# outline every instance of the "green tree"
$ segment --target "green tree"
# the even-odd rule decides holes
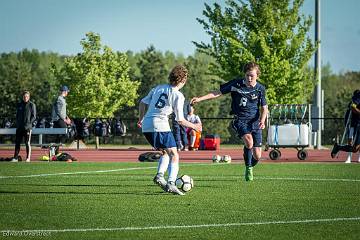
[[[31,65],[19,58],[16,53],[11,53],[7,54],[2,54],[1,58],[0,69],[0,79],[2,87],[2,93],[0,97],[0,101],[2,102],[0,110],[3,117],[14,117],[16,112],[16,104],[21,98],[21,92],[26,89],[31,89]]]
[[[360,83],[360,72],[349,72],[337,74],[332,73],[330,65],[327,65],[322,68],[322,84],[324,91],[324,115],[325,119],[324,126],[324,142],[328,144],[332,144],[332,140],[337,136],[342,136],[344,129],[344,116],[352,97],[354,90],[359,89]]]
[[[126,53],[129,59],[130,69],[129,73],[132,81],[137,81],[141,84],[138,89],[138,94],[137,98],[135,102],[137,103],[154,87],[159,84],[163,83],[167,83],[167,74],[168,69],[165,62],[163,54],[155,49],[152,45],[145,50],[135,54],[130,51]],[[125,108],[124,111],[120,111],[116,114],[126,118],[133,118],[138,116],[138,105]]]
[[[130,73],[132,80],[136,80],[140,82],[140,85],[138,89],[138,96],[136,102],[137,104],[150,90],[150,89],[161,83],[167,83],[167,79],[168,71],[164,57],[161,52],[156,50],[152,45],[145,50],[135,54],[129,51],[127,53],[129,60],[131,68]],[[129,121],[128,124],[128,131],[131,135],[131,142],[137,142],[144,143],[146,142],[142,135],[140,130],[137,128],[136,121]],[[122,118],[137,119],[138,115],[138,104],[136,106],[124,108],[124,110],[117,113],[117,115],[121,116]]]
[[[139,93],[140,97],[144,97],[148,92],[152,88],[159,84],[167,83],[168,70],[162,53],[156,50],[152,45],[140,53],[140,57],[137,65],[140,71],[141,85],[139,89]]]
[[[135,104],[139,82],[130,80],[129,75],[129,66],[126,54],[120,53],[115,53],[107,46],[102,46],[100,40],[100,36],[90,31],[80,42],[83,48],[83,52],[79,53],[75,56],[66,59],[64,65],[61,69],[54,68],[54,75],[61,83],[69,86],[71,91],[68,97],[69,111],[70,115],[76,117],[113,117],[115,111],[126,106],[131,106]]]
[[[198,19],[211,38],[211,44],[195,43],[199,50],[211,55],[217,60],[216,70],[218,75],[225,80],[229,80],[237,76],[242,76],[242,66],[249,61],[255,61],[260,65],[262,73],[260,80],[267,88],[267,97],[270,104],[277,103],[304,103],[312,93],[314,82],[312,73],[306,65],[316,49],[307,35],[312,22],[311,16],[300,15],[299,10],[304,0],[251,0],[245,1],[227,0],[224,10],[216,2],[212,7],[206,4],[203,13],[207,20]]]
[[[51,108],[51,104],[48,103],[53,99],[57,89],[55,80],[50,71],[51,63],[60,67],[64,59],[56,53],[42,52],[41,53],[37,50],[29,50],[25,49],[17,53],[14,52],[1,54],[0,59],[0,84],[2,87],[2,93],[0,97],[0,101],[4,104],[0,104],[0,116],[5,117],[15,117],[15,105],[21,98],[21,92],[28,89],[31,93],[31,100],[36,103],[38,116],[45,116],[49,115]]]
[[[324,91],[324,114],[325,118],[341,118],[343,117],[354,91],[359,88],[360,84],[360,72],[348,72],[337,74],[332,73],[330,65],[325,65],[322,69],[322,84]]]
[[[209,66],[214,63],[214,59],[208,55],[198,52],[196,52],[193,56],[189,56],[186,60],[185,64],[189,72],[188,80],[182,91],[184,92],[184,95],[188,97],[188,100],[193,97],[202,95],[215,89],[218,89],[219,85],[219,78],[215,75],[209,71]],[[205,119],[208,118],[213,118],[225,116],[228,116],[230,109],[229,110],[230,104],[224,108],[219,107],[223,101],[208,101],[206,102],[201,102],[195,106],[196,114],[202,118],[203,128],[203,135],[210,134],[218,134],[222,137],[222,141],[226,141],[230,136],[230,134],[227,128],[229,120],[223,120]]]
[[[31,88],[32,98],[36,104],[38,116],[41,117],[49,116],[51,112],[52,104],[50,104],[56,95],[58,91],[58,83],[51,72],[51,65],[60,66],[63,64],[64,58],[55,53],[47,52],[43,52],[39,53],[36,49],[31,51],[23,51],[20,56],[31,66]]]

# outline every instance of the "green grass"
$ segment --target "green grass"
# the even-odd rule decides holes
[[[104,229],[96,231],[45,232],[41,239],[207,239],[357,239],[360,235],[360,164],[339,164],[283,163],[261,164],[254,169],[255,181],[246,183],[243,178],[243,165],[235,164],[181,164],[180,174],[188,174],[194,178],[195,188],[185,196],[176,196],[165,193],[151,182],[156,170],[156,163],[44,163],[0,163],[0,231],[9,230],[51,230],[74,229]],[[75,174],[4,178],[4,176],[23,176],[41,174],[71,173]],[[24,236],[9,237],[7,232],[0,232],[0,239],[24,239]],[[329,219],[323,222],[293,222],[297,221]],[[182,225],[193,226],[185,228],[173,228]],[[116,171],[108,172],[94,172],[111,169]],[[339,218],[357,218],[352,220],[346,219],[335,221]],[[138,227],[141,229],[123,229],[126,227]],[[169,226],[165,229],[147,228]],[[208,224],[212,226],[198,226]]]

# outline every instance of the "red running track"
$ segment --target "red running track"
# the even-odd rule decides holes
[[[149,151],[151,149],[138,149],[132,148],[130,149],[102,149],[98,150],[92,149],[77,150],[71,149],[61,149],[61,152],[67,152],[82,162],[137,162],[139,154]],[[337,158],[333,159],[330,156],[330,150],[325,149],[321,150],[308,149],[308,160],[302,161],[297,158],[297,149],[280,149],[282,155],[280,159],[275,161],[271,160],[268,155],[269,151],[264,151],[262,161],[267,162],[330,162],[328,163],[344,162],[348,153],[341,152]],[[233,161],[238,162],[243,160],[243,153],[242,149],[224,149],[216,151],[184,151],[180,152],[180,162],[211,162],[212,157],[214,154],[223,155],[230,155]],[[34,162],[38,161],[39,157],[43,155],[47,155],[47,151],[43,149],[33,148],[32,153],[32,161]],[[13,149],[0,149],[0,157],[13,157]],[[353,162],[357,162],[359,152],[353,155]],[[23,149],[20,156],[25,157],[25,151]]]

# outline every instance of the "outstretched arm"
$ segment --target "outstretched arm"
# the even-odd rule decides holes
[[[196,131],[201,132],[202,130],[202,125],[199,123],[195,123],[195,124],[188,121],[184,119],[177,121],[179,124],[185,127],[194,129]]]
[[[195,104],[202,101],[216,98],[222,95],[222,93],[218,90],[214,90],[216,91],[213,91],[203,96],[199,97],[195,97],[191,99],[190,104]]]

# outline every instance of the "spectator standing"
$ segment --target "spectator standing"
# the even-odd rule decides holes
[[[33,124],[36,119],[36,107],[34,103],[30,101],[30,91],[24,91],[22,95],[22,101],[18,103],[16,111],[16,134],[15,147],[14,158],[10,162],[19,162],[20,145],[23,139],[25,139],[26,153],[26,162],[30,162],[31,154],[31,135]]]
[[[69,90],[69,88],[65,85],[64,85],[60,87],[60,91],[59,95],[53,105],[51,117],[54,125],[54,128],[66,128],[71,124],[71,120],[67,115],[67,106],[66,99],[64,99],[68,96]],[[60,134],[57,139],[57,142],[62,143],[64,139]],[[55,152],[58,153],[58,147]]]
[[[69,92],[69,88],[65,85],[60,87],[60,93],[55,102],[53,105],[52,112],[52,120],[54,123],[54,128],[65,128],[72,123],[70,119],[67,115],[67,106],[65,97],[67,97]]]
[[[346,145],[340,145],[336,143],[335,143],[331,152],[331,158],[335,158],[338,152],[341,151],[356,153],[356,152],[360,151],[360,89],[356,90],[355,90],[353,94],[352,99],[348,106],[348,109],[345,115],[345,121],[349,118],[349,122],[350,126],[349,129],[346,129],[348,137],[348,144]],[[349,161],[345,161],[348,163],[352,162],[350,157]]]

